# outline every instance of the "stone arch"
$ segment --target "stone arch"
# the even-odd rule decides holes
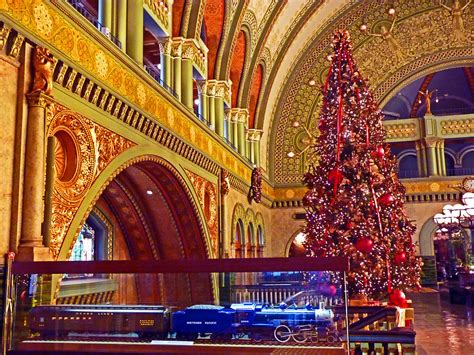
[[[203,223],[204,217],[185,173],[180,171],[163,158],[150,154],[143,154],[143,149],[135,149],[124,154],[133,156],[126,158],[120,156],[108,166],[94,184],[73,221],[59,253],[59,260],[66,259],[77,234],[92,209],[97,206],[110,217],[123,240],[122,245],[127,250],[125,259],[138,260],[177,259],[205,259],[209,257],[209,235]],[[214,293],[211,280],[208,276],[179,274],[175,275],[134,275],[135,282],[129,281],[129,285],[136,288],[136,301],[144,303],[157,302],[170,302],[184,305],[199,302],[213,301]],[[166,288],[162,285],[173,282],[176,287]]]
[[[454,160],[459,163],[460,167],[461,166],[463,165],[463,161],[467,154],[474,152],[474,147],[470,146],[463,149],[457,154],[458,158],[457,160]]]
[[[303,229],[300,227],[292,233],[290,237],[287,241],[285,248],[285,257],[289,257],[291,253],[294,243],[295,239],[299,234],[303,232]],[[304,247],[301,247],[300,250],[301,253],[304,253]]]
[[[425,76],[444,70],[464,66],[469,66],[474,64],[474,60],[462,50],[453,50],[439,53],[434,53],[425,57],[416,59],[408,64],[403,66],[403,70],[396,71],[394,75],[385,79],[384,82],[380,83],[374,93],[376,98],[378,97],[380,107],[384,107],[389,101],[393,97],[403,88],[413,82]]]
[[[230,68],[229,69],[229,78],[232,82],[232,89],[231,87],[232,95],[231,99],[232,101],[232,107],[239,107],[241,91],[245,69],[248,62],[249,48],[249,32],[243,28],[238,32],[234,50],[232,55]]]
[[[245,210],[242,204],[237,203],[234,207],[232,218],[231,229],[231,235],[230,246],[231,252],[233,252],[235,256],[239,256],[241,252],[241,249],[245,243],[245,237],[246,229],[245,231],[246,221],[246,215]]]
[[[434,233],[438,228],[437,224],[433,221],[433,216],[427,220],[423,225],[420,230],[419,237],[419,241],[420,255],[425,256],[434,256],[434,248],[433,237],[432,239]]]

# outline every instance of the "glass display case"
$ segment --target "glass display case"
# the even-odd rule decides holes
[[[79,347],[84,351],[93,351],[164,352],[182,347],[200,353],[210,353],[217,349],[231,351],[246,348],[249,352],[253,348],[272,351],[277,348],[295,348],[320,349],[327,353],[346,353],[348,348],[345,327],[347,323],[347,310],[345,282],[348,261],[343,258],[260,258],[252,259],[128,261],[13,262],[9,269],[7,293],[8,305],[5,311],[4,348],[10,350],[68,351]]]

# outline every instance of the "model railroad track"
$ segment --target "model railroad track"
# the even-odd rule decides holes
[[[61,337],[35,337],[26,340],[29,342],[67,342],[71,341],[78,342],[105,342],[116,343],[114,342],[123,343],[151,343],[152,339],[140,338],[136,337],[118,336],[112,336],[114,337],[106,336],[95,336],[91,337],[87,336],[65,336]]]
[[[230,345],[245,345],[272,346],[279,345],[277,346],[306,347],[313,347],[317,346],[328,347],[337,347],[342,346],[342,342],[326,342],[322,341],[314,342],[305,342],[303,343],[292,341],[291,340],[285,343],[281,343],[277,342],[273,339],[263,340],[258,341],[249,339],[233,339],[225,341],[220,340],[216,339],[205,339],[199,338],[193,341],[195,344]]]
[[[193,342],[198,345],[225,345],[274,346],[277,344],[285,346],[310,347],[318,346],[327,347],[336,347],[341,346],[342,342],[326,342],[324,341],[299,343],[291,340],[285,343],[278,343],[273,339],[262,340],[258,341],[249,339],[232,339],[224,341],[216,339],[197,338]],[[104,336],[96,336],[92,337],[82,336],[66,336],[64,337],[37,337],[26,340],[30,343],[43,343],[66,342],[95,342],[118,343],[152,343],[153,339],[147,339],[132,337],[120,337],[116,336],[112,337]],[[176,339],[166,339],[165,341],[172,342]],[[181,341],[176,341],[177,346]]]

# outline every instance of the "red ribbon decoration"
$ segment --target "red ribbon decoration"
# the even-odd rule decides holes
[[[379,205],[375,193],[372,179],[369,177],[369,182],[371,190],[372,195],[374,199],[374,205],[377,217],[378,225],[380,232],[381,238],[384,238],[383,227],[381,219]],[[386,259],[387,275],[387,286],[389,295],[392,292],[391,275],[390,271],[389,258]],[[369,126],[366,120],[366,143],[367,149],[369,146]],[[360,104],[360,93],[358,87],[356,87],[356,93],[359,106]],[[353,71],[353,67],[351,58],[349,58],[349,65],[352,73]],[[370,162],[368,159],[369,166],[367,171],[370,171]],[[386,250],[386,254],[388,255],[390,251]]]

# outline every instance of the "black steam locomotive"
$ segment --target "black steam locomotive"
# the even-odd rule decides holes
[[[132,334],[141,338],[194,340],[198,338],[206,338],[231,341],[236,339],[261,340],[275,340],[282,343],[292,340],[296,342],[316,342],[322,340],[330,344],[340,340],[334,325],[334,313],[328,309],[307,307],[303,308],[282,306],[274,308],[252,303],[242,304],[233,304],[229,307],[210,305],[195,305],[173,313],[165,307],[161,306],[75,305],[41,306],[34,307],[30,313],[30,330],[44,338],[63,337],[80,334],[92,334],[111,335],[115,334],[128,335]]]

